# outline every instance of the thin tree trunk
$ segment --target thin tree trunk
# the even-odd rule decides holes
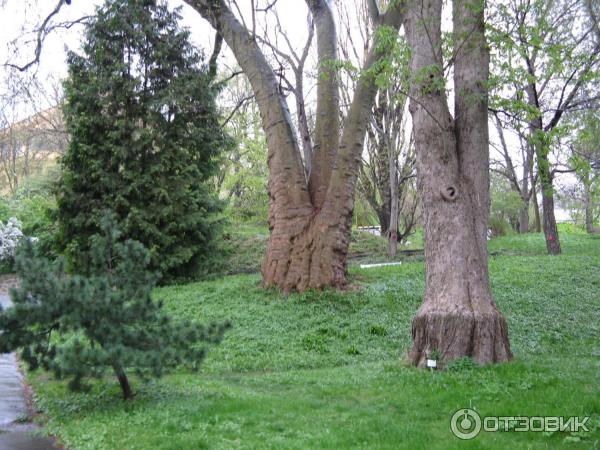
[[[398,191],[398,180],[397,159],[395,149],[391,148],[391,143],[388,142],[389,173],[390,191],[390,222],[389,229],[388,256],[391,258],[395,257],[397,252],[398,238],[399,192]]]
[[[548,137],[547,133],[544,129],[541,115],[531,121],[529,127],[531,145],[533,145],[536,153],[538,169],[538,175],[542,193],[542,202],[543,228],[548,254],[555,255],[561,252],[558,232],[554,212],[553,185],[552,174],[548,157],[550,143],[548,141]],[[540,111],[540,105],[536,86],[533,82],[527,86],[528,104]],[[530,64],[530,74],[533,75],[532,69]]]
[[[119,363],[113,363],[113,369],[118,380],[121,388],[124,400],[129,400],[134,397],[133,392],[130,386],[127,375],[122,367]]]
[[[584,199],[585,221],[585,227],[587,233],[594,233],[593,224],[593,216],[591,195],[590,182],[590,177],[588,173],[583,181],[584,191]]]
[[[529,203],[528,199],[523,201],[523,206],[521,209],[519,216],[519,234],[529,233]]]
[[[536,183],[532,176],[532,202],[534,213],[534,218],[535,222],[534,224],[536,233],[541,233],[541,221],[537,196],[537,192]]]
[[[520,192],[523,203],[523,206],[520,212],[519,219],[519,234],[529,233],[529,206],[531,194],[531,191],[529,187],[529,173],[531,169],[530,153],[528,149],[527,156],[523,155],[523,168],[521,186]]]
[[[442,0],[423,1],[413,0],[409,2],[405,24],[408,40],[412,50],[411,70],[414,78],[411,87],[410,111],[412,115],[417,156],[418,185],[423,205],[425,241],[426,281],[424,300],[412,323],[413,347],[409,356],[414,365],[422,366],[427,356],[436,349],[445,361],[466,356],[472,357],[480,363],[508,361],[511,357],[506,321],[495,305],[491,293],[488,274],[486,229],[489,207],[489,171],[487,105],[488,54],[484,36],[483,3],[479,0],[455,1],[453,5],[456,60],[454,69],[456,124],[449,113],[443,84],[441,33],[441,18]]]
[[[549,166],[549,162],[547,158],[547,152],[542,144],[537,144],[538,170],[542,192],[542,200],[543,228],[548,254],[553,255],[561,254],[561,250],[558,231],[554,211],[554,200],[553,196],[554,192],[552,177]]]
[[[525,153],[522,148],[523,167],[521,192],[524,205],[520,215],[519,226],[519,233],[529,233],[529,206],[534,189],[533,176],[533,162],[534,150],[529,143],[525,142]],[[523,144],[523,139],[521,139],[521,143]],[[531,189],[530,186],[530,181],[531,183]]]
[[[545,189],[552,189],[550,188],[543,189],[542,205],[543,211],[543,229],[545,237],[548,254],[553,255],[561,254],[561,249],[557,227],[554,212],[554,200],[552,191],[549,192]]]

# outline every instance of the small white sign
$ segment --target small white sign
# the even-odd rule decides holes
[[[401,262],[392,262],[391,263],[387,263],[367,264],[361,264],[360,267],[361,269],[368,268],[380,267],[391,266],[395,266],[400,265],[403,263]]]
[[[429,368],[436,368],[437,366],[437,361],[433,359],[427,359],[426,362],[426,366]]]

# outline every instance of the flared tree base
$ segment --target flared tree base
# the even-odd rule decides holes
[[[491,305],[483,312],[479,312],[457,308],[453,310],[445,310],[423,306],[414,317],[412,327],[413,347],[409,354],[411,363],[421,368],[425,365],[427,357],[435,351],[441,356],[442,362],[446,363],[454,359],[465,357],[470,357],[480,364],[497,363],[509,361],[512,357],[509,341],[506,321],[501,312]]]

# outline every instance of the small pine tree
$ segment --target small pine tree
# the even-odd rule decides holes
[[[75,268],[81,265],[74,257],[89,248],[89,238],[98,232],[101,211],[108,209],[115,211],[123,236],[140,241],[150,250],[152,268],[161,272],[165,279],[190,277],[207,268],[202,265],[212,251],[222,207],[209,180],[217,168],[219,154],[233,142],[222,130],[215,102],[216,91],[206,66],[189,41],[189,33],[178,27],[179,12],[170,12],[163,3],[149,0],[109,0],[97,13],[87,32],[83,45],[83,55],[69,53],[69,77],[64,85],[66,101],[63,111],[71,140],[62,162],[62,173],[57,193],[59,233],[59,247],[66,248]]]
[[[119,382],[124,399],[130,399],[133,395],[127,374],[127,370],[135,370],[139,375],[159,377],[164,371],[177,366],[198,369],[207,349],[199,343],[216,344],[230,324],[226,323],[205,326],[189,322],[174,323],[162,309],[162,304],[153,300],[150,295],[157,279],[148,269],[149,253],[141,243],[128,239],[122,243],[114,215],[105,214],[101,220],[101,233],[90,238],[90,250],[79,258],[89,276],[66,275],[64,261],[54,264],[44,257],[38,256],[30,241],[25,242],[16,256],[16,268],[21,287],[10,292],[14,305],[0,312],[0,353],[20,350],[21,357],[33,370],[39,366],[54,373],[59,378],[70,378],[69,387],[74,390],[84,388],[84,378],[101,376],[111,368]]]

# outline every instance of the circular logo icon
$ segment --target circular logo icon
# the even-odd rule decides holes
[[[472,439],[478,435],[481,429],[481,419],[478,413],[471,409],[460,409],[454,413],[451,419],[451,430],[454,435],[460,439],[467,440]]]

